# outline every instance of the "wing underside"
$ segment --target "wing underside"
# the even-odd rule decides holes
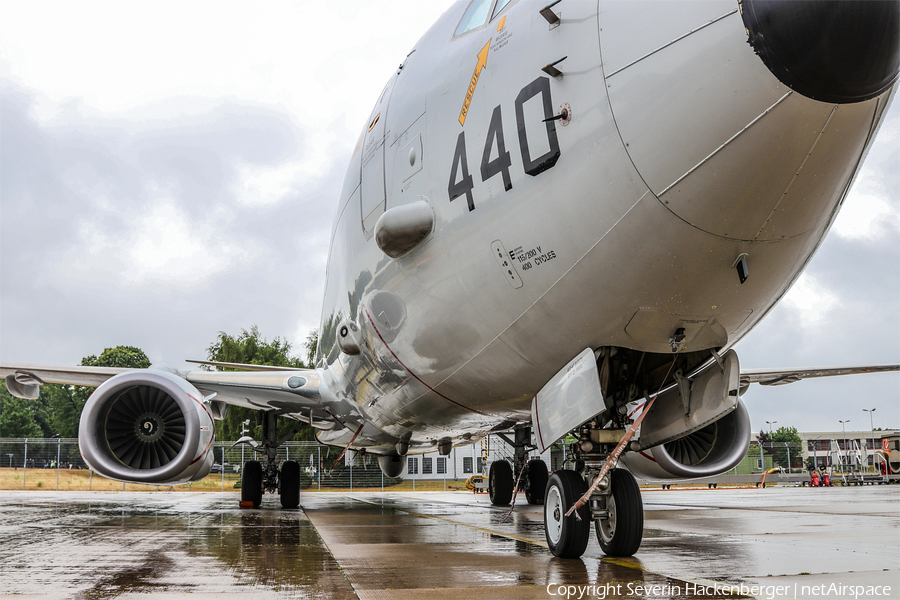
[[[855,366],[772,370],[774,369],[746,369],[741,371],[740,377],[742,386],[752,383],[769,386],[783,385],[796,382],[803,379],[867,373],[888,372],[900,370],[900,365],[870,365],[866,366]]]

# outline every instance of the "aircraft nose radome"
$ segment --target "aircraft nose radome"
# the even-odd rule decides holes
[[[850,103],[870,99],[885,91],[897,78],[900,67],[900,1],[896,0],[740,0],[743,21],[749,36],[749,42],[771,72],[784,84],[805,96],[828,103]]]

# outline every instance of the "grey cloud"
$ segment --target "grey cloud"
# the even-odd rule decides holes
[[[0,89],[2,141],[0,145],[0,253],[0,327],[2,360],[70,364],[111,345],[126,344],[143,347],[152,360],[176,363],[183,359],[202,357],[219,330],[235,332],[256,322],[265,336],[288,335],[301,322],[313,324],[318,320],[318,300],[324,277],[323,269],[308,262],[328,234],[346,162],[335,160],[301,190],[294,190],[277,204],[247,207],[237,202],[231,189],[241,165],[274,166],[309,155],[305,134],[287,115],[270,109],[233,103],[219,105],[191,118],[179,117],[144,122],[139,130],[129,130],[114,121],[68,114],[51,126],[37,122],[30,113],[34,97],[6,82]],[[218,237],[246,248],[259,258],[252,263],[236,264],[212,277],[202,277],[206,264],[189,265],[198,272],[197,285],[173,286],[164,281],[143,281],[137,286],[124,286],[114,279],[91,283],[73,275],[56,276],[63,253],[79,243],[77,226],[86,222],[100,234],[119,235],[147,201],[149,188],[162,189],[193,222],[221,225]],[[215,220],[211,215],[224,208],[233,218]],[[316,304],[309,302],[309,289],[315,289]]]

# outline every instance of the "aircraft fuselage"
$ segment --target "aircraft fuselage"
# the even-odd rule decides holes
[[[504,422],[528,420],[532,397],[555,374],[584,348],[617,347],[655,354],[672,354],[672,336],[682,328],[681,352],[728,349],[747,333],[791,286],[827,232],[873,136],[893,89],[865,101],[839,104],[813,100],[780,83],[750,46],[737,1],[676,3],[566,2],[558,4],[559,23],[549,24],[532,2],[513,2],[483,24],[456,35],[467,3],[455,5],[429,30],[391,78],[366,123],[347,172],[331,243],[317,366],[326,368],[326,386],[366,423],[361,445],[387,444],[411,431],[420,441],[480,434]],[[376,244],[376,222],[392,209],[422,201],[433,212],[433,225],[423,241],[395,259]],[[354,322],[363,341],[359,355],[343,354],[336,340],[339,326]],[[324,442],[346,443],[350,433],[319,433]]]

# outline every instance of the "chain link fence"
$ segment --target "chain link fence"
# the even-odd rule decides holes
[[[302,475],[302,488],[314,491],[433,491],[466,489],[466,482],[472,475],[485,474],[492,461],[503,458],[511,459],[512,452],[508,445],[492,435],[478,442],[453,448],[448,456],[439,456],[437,452],[406,456],[403,471],[398,478],[385,477],[378,464],[377,456],[349,449],[342,457],[342,448],[321,445],[315,442],[287,442],[278,449],[279,461],[292,460],[299,463]],[[0,489],[51,490],[146,491],[150,489],[167,490],[222,491],[239,489],[243,467],[246,462],[259,459],[254,450],[245,444],[235,446],[233,441],[217,441],[214,445],[214,463],[211,472],[201,480],[178,486],[148,486],[140,484],[126,484],[107,479],[90,471],[81,457],[77,439],[26,439],[0,438]],[[540,456],[552,471],[563,467],[562,451],[552,450]]]
[[[761,450],[759,441],[753,440],[749,445],[747,457],[755,462],[755,469],[762,471],[774,468],[782,468],[786,472],[805,472],[805,466],[802,442],[763,442]]]

